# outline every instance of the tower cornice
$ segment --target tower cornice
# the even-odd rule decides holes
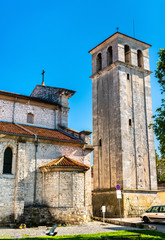
[[[137,70],[140,72],[145,73],[148,75],[152,74],[153,72],[143,68],[127,63],[121,61],[117,61],[112,64],[108,66],[96,73],[90,76],[89,78],[94,79],[101,75],[117,66],[124,66],[132,69]]]

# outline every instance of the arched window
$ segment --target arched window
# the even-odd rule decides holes
[[[124,46],[125,58],[125,62],[130,64],[131,62],[131,56],[130,47],[127,45]]]
[[[143,67],[143,55],[141,50],[138,50],[137,53],[137,59],[138,67]]]
[[[10,147],[7,147],[4,153],[4,157],[3,172],[5,174],[11,174],[12,172],[12,151]]]
[[[34,122],[34,115],[32,113],[28,113],[27,116],[27,123],[29,123],[33,124]]]
[[[102,57],[100,52],[97,56],[96,62],[97,68],[97,72],[101,70],[102,68]]]
[[[107,65],[109,65],[113,63],[113,55],[112,46],[110,46],[107,51]]]

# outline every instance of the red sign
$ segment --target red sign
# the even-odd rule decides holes
[[[117,185],[116,186],[117,191],[118,190],[122,189],[121,188],[119,184]]]

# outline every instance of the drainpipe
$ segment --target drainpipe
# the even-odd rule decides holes
[[[34,184],[34,190],[33,203],[34,207],[36,204],[36,192],[37,178],[37,158],[38,144],[38,137],[37,140],[35,142],[35,169]]]
[[[17,197],[18,183],[18,152],[19,144],[17,139],[16,157],[16,162],[15,177],[15,183],[14,198],[14,223],[17,219]]]

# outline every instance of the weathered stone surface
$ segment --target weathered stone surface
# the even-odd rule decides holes
[[[157,185],[154,146],[153,130],[148,127],[152,122],[152,111],[150,81],[149,60],[149,53],[148,49],[150,45],[119,33],[116,33],[107,39],[90,51],[92,55],[92,72],[93,102],[93,143],[95,148],[93,158],[93,183],[94,187],[93,202],[94,215],[97,213],[100,217],[100,204],[107,204],[108,208],[114,206],[115,202],[114,197],[110,201],[105,192],[114,190],[118,183],[122,190],[135,190],[130,193],[130,204],[141,206],[142,202],[146,200],[146,204],[143,208],[147,207],[154,201],[158,203],[157,191]],[[124,197],[123,202],[123,216],[128,216],[131,209],[131,205],[126,204]],[[111,46],[112,48],[113,63],[108,65],[108,56],[107,49]],[[101,70],[97,71],[98,54],[101,55]],[[139,66],[138,51],[141,50],[143,66]],[[140,196],[138,190],[155,190],[155,193],[145,192]],[[118,214],[109,209],[107,214],[112,217]],[[126,45],[129,46],[129,51],[125,54]],[[129,62],[125,61],[129,53]],[[152,200],[148,202],[148,195]],[[136,201],[138,195],[140,200]]]
[[[58,140],[54,141],[41,139],[36,144],[36,137],[20,137],[16,135],[1,134],[0,143],[0,186],[1,190],[0,195],[0,223],[9,223],[15,221],[25,221],[38,223],[42,223],[43,218],[45,222],[58,220],[70,222],[84,221],[89,220],[91,213],[91,171],[79,170],[72,168],[62,168],[57,171],[41,172],[39,167],[52,161],[64,155],[76,161],[91,167],[91,148],[85,146],[90,145],[91,141],[90,132],[83,131],[83,135],[84,145],[64,142]],[[55,105],[37,102],[32,103],[23,99],[19,98],[19,100],[12,97],[1,96],[0,103],[0,121],[12,122],[13,120],[18,123],[27,124],[27,115],[30,111],[34,116],[34,125],[49,128],[56,128],[59,123],[67,128],[68,110],[68,98],[75,92],[67,90],[64,90],[64,94],[61,89],[58,95],[62,107],[57,109]],[[7,147],[10,147],[12,152],[12,169],[11,174],[3,174],[4,157],[4,153]],[[81,134],[77,132],[77,138],[80,138]]]

